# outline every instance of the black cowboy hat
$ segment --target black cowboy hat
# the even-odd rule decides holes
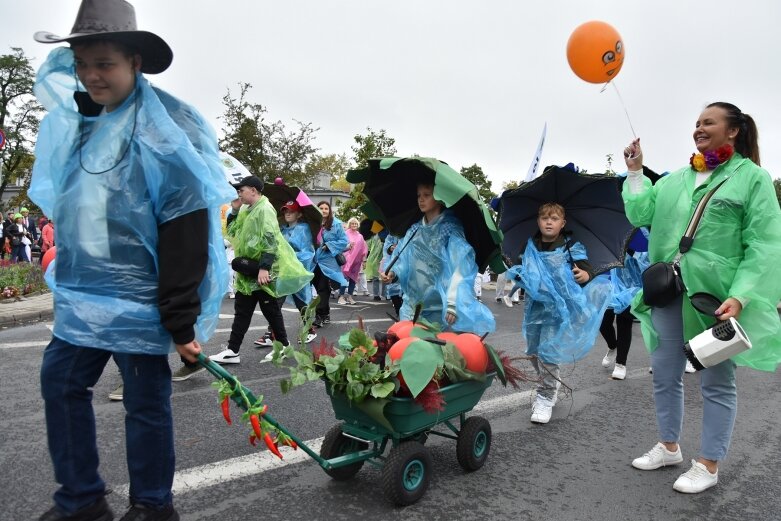
[[[59,36],[49,32],[41,31],[35,33],[34,39],[41,43],[75,42],[102,39],[117,41],[134,49],[142,58],[141,72],[151,74],[163,72],[170,66],[173,58],[173,52],[166,42],[154,33],[137,30],[136,16],[133,6],[124,0],[83,0],[70,34],[66,36]]]

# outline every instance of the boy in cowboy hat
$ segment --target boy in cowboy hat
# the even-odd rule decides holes
[[[232,198],[221,171],[215,134],[197,110],[149,84],[141,73],[160,73],[172,63],[172,49],[156,34],[137,30],[133,6],[122,0],[83,0],[70,36],[36,33],[35,39],[41,43],[69,42],[71,46],[53,49],[37,75],[35,93],[49,112],[41,124],[29,197],[58,223],[58,256],[46,277],[54,293],[55,321],[52,340],[44,352],[41,375],[50,452],[57,481],[62,485],[54,495],[55,505],[40,520],[110,520],[115,517],[104,498],[106,485],[99,474],[92,390],[110,357],[114,358],[123,376],[127,456],[131,507],[122,520],[178,520],[171,493],[175,462],[171,405],[171,374],[167,354],[173,349],[192,362],[215,327],[228,273],[220,233],[219,206]]]

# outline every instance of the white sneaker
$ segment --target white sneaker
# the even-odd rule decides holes
[[[311,343],[317,336],[318,335],[314,332],[309,332],[306,337],[305,342],[306,343]]]
[[[624,380],[626,376],[626,366],[619,364],[615,364],[613,372],[611,378],[615,380]]]
[[[347,305],[348,303],[345,298],[344,296],[340,296],[337,301],[337,304],[340,305]]]
[[[665,466],[680,464],[683,460],[680,447],[674,452],[668,451],[663,443],[659,442],[648,452],[632,461],[632,466],[641,470],[653,470]]]
[[[692,459],[692,468],[677,478],[672,488],[679,492],[692,494],[701,492],[717,484],[718,480],[718,470],[713,474],[709,472],[705,465]]]
[[[231,299],[235,299],[235,293],[231,292],[229,295],[230,300]]]
[[[550,421],[552,414],[552,406],[546,403],[541,400],[537,399],[534,403],[530,420],[532,423],[546,424]]]
[[[615,363],[617,351],[614,347],[614,349],[608,349],[606,354],[602,360],[602,368],[608,368]]]
[[[261,347],[273,347],[273,337],[271,333],[267,331],[263,336],[253,342],[255,345]]]
[[[513,306],[513,304],[511,300],[508,296],[504,296],[502,299],[503,302],[506,307],[512,308]]]
[[[687,360],[685,369],[685,373],[694,373],[697,371],[696,370],[693,366],[690,361]]]
[[[346,293],[345,298],[348,304],[353,305],[357,304],[356,303],[356,302],[352,296],[352,295],[347,294]]]
[[[226,349],[216,354],[209,356],[211,360],[219,364],[236,364],[240,363],[240,358],[239,354],[235,352],[230,349]]]

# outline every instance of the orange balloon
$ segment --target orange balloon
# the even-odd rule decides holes
[[[583,80],[592,83],[605,83],[611,81],[620,71],[624,61],[625,51],[621,35],[610,25],[601,21],[589,21],[579,26],[574,30],[567,43],[567,58],[572,71]]]
[[[49,265],[54,259],[56,255],[56,245],[48,249],[41,259],[41,263],[44,274],[45,273]]]

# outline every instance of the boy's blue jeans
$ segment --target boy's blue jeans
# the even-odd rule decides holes
[[[539,358],[535,357],[531,360],[534,368],[538,376],[537,395],[538,399],[551,406],[555,405],[557,398],[557,392],[559,387],[560,369],[559,365],[546,362]],[[536,353],[536,347],[540,345],[542,327],[538,325],[527,325],[527,353]]]
[[[683,378],[686,362],[683,347],[682,297],[678,297],[674,302],[663,308],[653,308],[652,315],[653,325],[659,336],[659,345],[651,355],[653,374],[653,386],[657,421],[661,442],[679,442],[682,427],[684,408],[684,393]],[[699,372],[703,402],[703,414],[700,457],[718,462],[725,458],[729,447],[737,410],[737,393],[735,377],[735,364],[729,359],[717,365]]]
[[[95,502],[105,494],[105,484],[98,472],[99,459],[96,438],[95,414],[92,405],[93,387],[101,375],[112,353],[100,349],[75,346],[54,336],[44,353],[41,371],[41,387],[45,405],[48,442],[56,480],[62,486],[54,495],[55,504],[66,514],[71,514]],[[112,354],[123,376],[127,462],[130,479],[130,501],[152,507],[161,507],[173,503],[171,490],[175,465],[173,427],[170,400],[172,389],[170,368],[167,355]]]

